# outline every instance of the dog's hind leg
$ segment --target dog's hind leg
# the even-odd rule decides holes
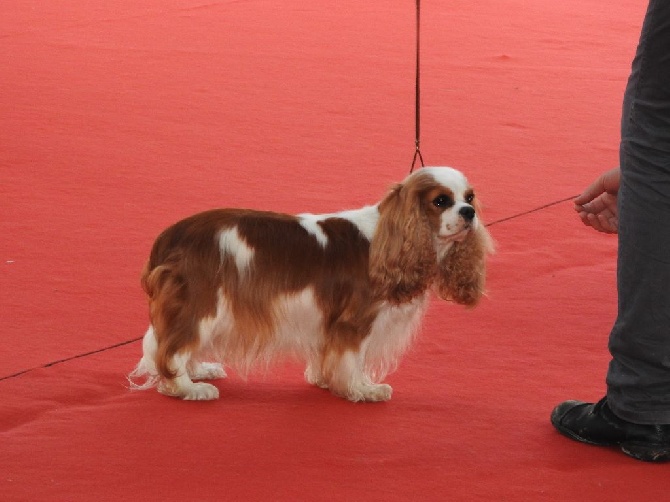
[[[213,349],[213,343],[216,338],[221,337],[225,337],[230,332],[232,324],[230,320],[232,316],[230,312],[226,307],[221,295],[219,295],[219,304],[215,315],[203,318],[197,325],[198,338],[199,342],[198,353],[193,356],[187,366],[188,375],[193,380],[210,380],[228,377],[222,363],[216,362],[206,362],[202,359],[207,357],[205,356],[216,354],[219,358],[223,351],[219,349]]]
[[[150,296],[150,309],[156,346],[155,351],[155,365],[161,378],[158,388],[158,392],[188,400],[211,400],[219,397],[218,389],[211,384],[200,382],[194,383],[189,374],[189,368],[199,377],[220,374],[221,368],[214,370],[210,367],[201,368],[197,365],[201,341],[200,337],[199,320],[203,317],[198,308],[202,299],[197,297],[189,278],[192,274],[188,273],[183,262],[178,261],[155,267],[145,278],[145,289]]]

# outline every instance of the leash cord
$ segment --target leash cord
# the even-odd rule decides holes
[[[420,149],[420,0],[416,0],[416,61],[415,84],[415,150],[409,173],[413,173],[418,158],[420,162],[421,167],[426,167]]]

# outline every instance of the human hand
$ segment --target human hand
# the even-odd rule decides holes
[[[585,225],[590,226],[598,231],[606,233],[618,233],[617,196],[620,184],[620,169],[616,168],[605,172],[601,175],[590,185],[574,200],[575,208],[580,218]]]

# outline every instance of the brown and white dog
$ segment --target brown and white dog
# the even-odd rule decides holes
[[[143,357],[129,377],[135,389],[156,386],[161,393],[191,400],[217,399],[219,392],[215,385],[194,381],[225,377],[224,366],[229,365],[244,373],[279,356],[296,356],[306,363],[305,380],[352,401],[385,401],[391,398],[392,388],[380,382],[392,370],[415,336],[432,289],[443,299],[474,307],[484,292],[486,258],[493,244],[475,208],[475,194],[462,173],[450,168],[422,168],[392,188],[380,203],[358,209],[323,215],[290,215],[239,209],[212,210],[186,218],[165,230],[155,241],[141,281],[149,299],[151,324],[143,339]],[[203,362],[208,356],[218,362]]]

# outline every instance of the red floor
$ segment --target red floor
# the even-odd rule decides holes
[[[153,239],[164,226],[195,211],[216,206],[243,206],[291,212],[335,211],[377,201],[391,183],[406,176],[414,149],[414,3],[304,0],[197,3],[193,0],[161,0],[101,2],[17,0],[0,4],[0,291],[0,497],[3,501],[126,500],[544,500],[663,500],[670,488],[667,466],[638,463],[613,450],[578,445],[558,435],[547,421],[553,405],[566,398],[597,399],[603,394],[607,335],[615,314],[615,238],[588,231],[576,218],[569,201],[547,206],[575,195],[602,170],[616,164],[621,97],[647,2],[483,0],[422,3],[422,151],[428,164],[458,166],[476,186],[499,250],[490,263],[489,298],[473,311],[434,301],[417,344],[389,381],[396,389],[390,403],[354,405],[307,386],[298,367],[284,366],[269,376],[219,381],[220,401],[188,404],[150,392],[129,392],[124,376],[137,362],[148,315],[138,276]]]

